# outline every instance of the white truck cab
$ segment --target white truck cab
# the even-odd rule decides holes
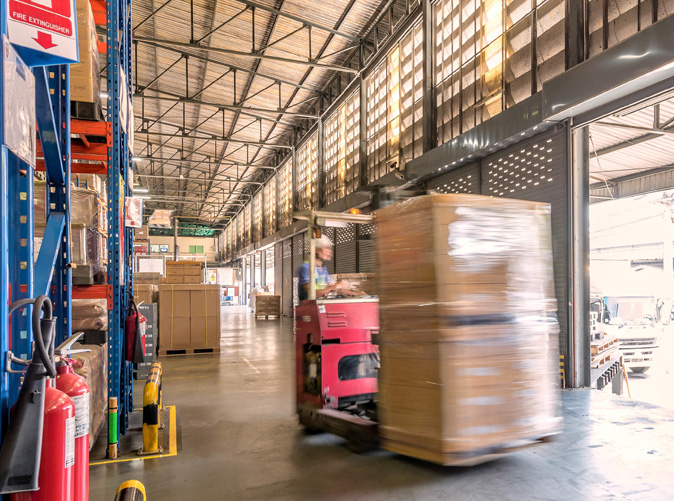
[[[654,296],[609,296],[604,298],[606,312],[604,316],[606,333],[618,336],[619,345],[625,367],[636,373],[641,373],[646,371],[651,367],[654,357],[662,340],[664,329],[660,316],[660,303]]]

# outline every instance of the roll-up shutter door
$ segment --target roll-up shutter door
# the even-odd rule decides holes
[[[435,178],[429,181],[426,186],[427,190],[432,190],[438,193],[447,194],[457,193],[474,194],[480,194],[480,172],[478,164],[470,164],[451,171]]]
[[[293,287],[292,250],[292,243],[290,239],[282,241],[282,285],[282,294],[283,314],[287,316],[293,316]]]
[[[330,274],[335,274],[335,258],[334,254],[335,236],[335,228],[322,228],[322,235],[328,237],[333,244],[333,259],[326,263],[325,264],[327,269]]]
[[[356,263],[356,232],[354,224],[348,223],[346,227],[336,229],[335,262],[335,272],[339,274],[350,273],[355,273],[357,268]]]
[[[560,327],[560,351],[567,354],[568,325],[568,245],[569,241],[568,228],[568,183],[567,134],[565,128],[561,127],[557,130],[546,132],[481,160],[481,195],[496,196],[550,203],[551,207],[551,219],[554,275],[558,309],[558,319]]]
[[[276,243],[274,247],[274,292],[277,296],[282,294],[283,275],[283,264],[282,255],[283,257],[282,243]]]
[[[297,276],[297,272],[304,260],[304,234],[295,235],[292,239],[292,269],[293,277]],[[293,304],[296,304],[298,301],[298,296],[297,298],[298,291],[293,288]],[[292,284],[292,278],[291,281]]]
[[[375,273],[375,243],[374,241],[376,228],[374,223],[368,224],[361,224],[357,226],[358,242],[358,273]]]

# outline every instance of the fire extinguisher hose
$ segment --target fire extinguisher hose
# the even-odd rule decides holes
[[[54,321],[52,317],[52,303],[48,296],[44,295],[40,295],[35,299],[24,299],[14,302],[9,308],[9,315],[18,308],[33,304],[32,322],[33,332],[33,336],[35,343],[35,351],[38,357],[41,361],[50,377],[54,378],[58,375],[53,361]],[[41,312],[45,315],[41,319]]]

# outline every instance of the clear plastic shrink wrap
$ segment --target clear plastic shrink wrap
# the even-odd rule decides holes
[[[376,213],[376,238],[381,327],[380,338],[381,361],[378,408],[382,445],[390,450],[444,464],[476,464],[506,450],[537,441],[558,432],[561,425],[558,380],[558,329],[554,291],[550,229],[550,209],[547,204],[470,195],[434,195],[415,198]]]
[[[107,330],[108,324],[108,305],[106,299],[72,299],[72,332],[85,331],[103,331]]]

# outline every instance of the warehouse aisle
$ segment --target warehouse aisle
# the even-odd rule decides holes
[[[243,307],[224,307],[222,353],[218,355],[183,356],[163,358],[165,403],[177,405],[181,428],[181,448],[177,456],[91,467],[91,499],[97,501],[113,500],[116,485],[131,477],[145,483],[149,501],[268,499],[347,499],[351,500],[506,499],[672,499],[674,461],[668,451],[674,450],[674,411],[638,404],[597,392],[581,391],[564,394],[566,429],[558,441],[471,469],[445,468],[381,451],[358,456],[348,450],[341,439],[327,435],[305,435],[295,421],[294,406],[291,320],[256,322]]]

